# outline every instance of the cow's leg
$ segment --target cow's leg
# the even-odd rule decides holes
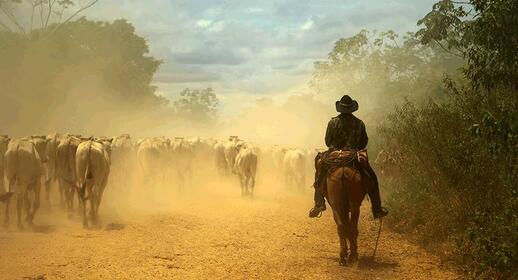
[[[246,187],[246,179],[243,177],[245,176],[239,175],[241,190],[241,195],[244,196],[246,195],[245,189]]]
[[[66,200],[67,190],[66,188],[68,187],[63,179],[61,178],[62,177],[58,178],[58,185],[60,196],[60,204],[62,208],[65,208],[66,206],[67,201]]]
[[[67,210],[69,218],[72,216],[73,208],[73,197],[74,187],[68,182],[63,181],[65,180],[61,180],[60,185],[63,189],[63,193],[65,197],[65,203]]]
[[[80,201],[80,208],[82,208],[83,220],[83,226],[84,228],[88,228],[88,221],[86,211],[86,203],[85,198],[86,186],[86,182],[83,182],[81,186],[81,188],[78,192],[78,198]]]
[[[245,192],[246,196],[250,196],[250,176],[248,175],[247,174],[244,178],[244,182]]]
[[[21,217],[22,215],[22,210],[23,204],[25,197],[26,193],[19,192],[18,191],[16,195],[17,199],[17,225],[19,229],[24,229]],[[19,186],[20,188],[22,187],[20,186]]]
[[[74,211],[74,200],[75,188],[72,183],[67,183],[66,192],[67,198],[67,205],[69,216],[72,216]],[[79,198],[78,199],[79,201]],[[78,203],[79,205],[79,202]]]
[[[104,189],[103,187],[99,186],[98,191],[96,193],[95,211],[95,213],[98,213],[100,204],[102,199],[102,196]]]
[[[356,261],[358,258],[357,246],[358,228],[358,223],[359,219],[360,211],[359,207],[354,207],[351,212],[351,219],[350,223],[349,240],[350,246],[351,248],[349,257],[352,262]]]
[[[36,213],[40,206],[41,185],[41,182],[42,181],[38,180],[37,181],[33,183],[30,189],[32,189],[34,193],[34,199],[31,211],[29,216],[28,217],[28,223],[32,225]]]
[[[84,228],[88,228],[88,221],[86,211],[86,203],[84,199],[85,198],[81,198],[82,211],[83,213],[82,212],[83,220],[83,226]]]
[[[80,189],[78,188],[74,188],[72,191],[72,208],[73,206],[74,193],[77,193],[78,206],[78,210],[80,211],[82,210],[81,208],[83,204],[84,204],[86,200],[81,198],[80,195]],[[86,190],[84,191],[82,195],[86,198]]]
[[[70,212],[73,213],[74,209],[74,200],[76,192],[77,194],[77,203],[79,211],[80,211],[81,203],[81,199],[79,196],[78,190],[74,184],[75,183],[71,183],[69,187],[70,187]]]
[[[252,199],[254,195],[255,183],[255,175],[251,175],[253,176],[250,176],[250,187],[251,193],[251,197]]]
[[[92,185],[89,189],[89,193],[90,209],[90,215],[92,220],[92,224],[96,225],[97,223],[97,194],[95,190],[97,186]]]
[[[5,213],[4,226],[7,228],[9,224],[10,213],[9,212],[10,204],[12,195],[11,197],[10,195],[5,202]],[[10,178],[8,188],[8,192],[11,192],[13,189],[13,184],[14,180]],[[0,180],[3,180],[3,176],[2,178]]]
[[[59,185],[61,185],[63,189],[62,191],[63,193],[65,206],[70,217],[71,207],[71,203],[70,194],[71,190],[70,189],[71,187],[68,182],[64,182],[64,181]]]
[[[44,182],[45,186],[45,199],[47,204],[49,208],[51,207],[50,200],[50,195],[51,181],[50,177],[49,179],[46,178]]]
[[[106,177],[106,178],[101,184],[98,189],[99,190],[97,195],[97,199],[96,212],[98,215],[99,210],[98,210],[101,203],[104,191],[108,182],[108,177]]]
[[[5,202],[5,212],[4,227],[8,228],[9,222],[9,218],[10,214],[9,211],[11,198],[8,198]]]
[[[30,217],[32,212],[31,210],[31,206],[30,195],[29,190],[30,190],[32,186],[29,186],[29,187],[26,192],[24,196],[24,203],[26,214],[25,222],[26,221],[29,225],[31,218]]]

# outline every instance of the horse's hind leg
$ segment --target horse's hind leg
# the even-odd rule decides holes
[[[351,221],[350,223],[351,225],[349,233],[350,251],[349,259],[352,261],[356,261],[358,258],[357,246],[358,228],[358,224],[360,212],[360,208],[353,208],[351,212]]]
[[[339,236],[340,246],[340,256],[339,263],[341,266],[345,266],[347,262],[348,249],[347,244],[347,237],[348,235],[347,230],[348,218],[346,214],[344,213],[339,213],[336,211],[334,211],[333,214],[335,221],[337,225],[337,231]]]

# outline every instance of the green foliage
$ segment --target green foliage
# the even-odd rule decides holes
[[[452,0],[442,0],[435,4],[432,11],[417,23],[425,26],[417,34],[425,45],[434,41],[446,49],[452,50],[466,58],[468,65],[465,70],[465,74],[475,87],[481,86],[488,90],[500,85],[504,85],[518,88],[518,54],[516,50],[518,46],[518,2],[514,0],[472,0],[460,3]]]
[[[398,108],[380,128],[380,134],[384,140],[383,148],[397,155],[394,162],[399,172],[389,188],[391,192],[388,202],[393,214],[390,219],[391,226],[399,231],[416,233],[430,245],[448,241],[456,241],[458,246],[457,254],[466,267],[466,271],[476,278],[484,277],[505,279],[517,273],[518,239],[517,167],[518,127],[516,123],[518,116],[518,102],[514,97],[514,92],[501,89],[498,97],[466,89],[453,93],[449,101],[443,104],[430,103],[420,106],[408,103]]]
[[[317,95],[330,97],[335,100],[339,99],[343,94],[349,94],[359,101],[362,117],[366,123],[370,137],[369,148],[373,154],[377,148],[376,142],[380,140],[375,134],[377,125],[393,110],[395,105],[403,103],[407,99],[419,102],[431,97],[435,100],[440,100],[444,98],[445,88],[441,82],[445,73],[455,76],[463,61],[458,57],[443,50],[436,45],[425,46],[412,33],[408,33],[400,39],[398,35],[392,31],[378,33],[363,30],[351,37],[339,39],[329,54],[328,60],[315,62],[315,71],[310,84],[313,90]]]
[[[444,90],[440,82],[443,78],[444,73],[454,73],[461,65],[461,60],[437,47],[422,45],[412,33],[408,33],[400,40],[398,35],[391,31],[379,33],[363,30],[351,37],[339,39],[330,53],[327,61],[320,61],[315,63],[315,71],[310,85],[317,94],[328,95],[335,97],[348,93],[359,98],[378,100],[371,106],[377,111],[387,112],[391,110],[393,105],[405,98],[416,100],[422,100],[430,97],[439,98],[443,96]]]
[[[388,201],[394,213],[389,221],[392,227],[405,232],[414,232],[429,244],[433,245],[445,241],[454,241],[457,246],[454,255],[470,278],[481,279],[518,279],[518,100],[516,96],[517,85],[518,45],[518,5],[517,1],[495,0],[475,0],[464,3],[447,0],[443,0],[434,5],[432,11],[418,22],[425,27],[416,34],[422,43],[441,46],[445,51],[460,55],[466,59],[463,69],[465,86],[461,86],[447,78],[444,84],[448,91],[448,97],[441,103],[429,102],[420,106],[409,102],[392,113],[379,130],[384,142],[382,146],[391,153],[397,171],[392,174],[391,194]]]
[[[34,116],[49,116],[53,109],[58,107],[62,109],[61,114],[77,113],[73,110],[65,111],[65,107],[88,101],[99,110],[116,110],[122,108],[151,108],[166,104],[165,99],[154,95],[155,87],[151,85],[151,81],[161,62],[149,55],[149,50],[146,41],[137,35],[133,26],[124,20],[117,20],[111,23],[90,21],[83,18],[63,25],[49,36],[47,30],[35,30],[29,38],[20,33],[0,32],[0,90],[2,94],[2,102],[0,102],[0,126],[7,130],[14,132],[18,129],[30,127],[59,127],[63,123],[62,119],[51,120]],[[89,120],[87,115],[77,119],[78,122]]]
[[[65,24],[73,20],[84,11],[96,4],[99,0],[82,1],[70,0],[0,0],[0,17],[0,31],[18,32],[27,36],[31,36],[34,29],[39,29],[51,34]],[[20,17],[19,14],[30,15],[25,17],[25,21],[23,20],[24,16]],[[74,10],[69,9],[74,8]]]
[[[95,69],[101,73],[105,82],[113,93],[121,98],[141,104],[145,98],[147,103],[156,101],[161,102],[154,94],[156,88],[151,85],[152,79],[161,62],[148,55],[149,50],[145,39],[136,35],[134,27],[125,20],[117,20],[112,23],[88,21],[84,18],[64,26],[56,32],[52,38],[53,43],[59,51],[66,51],[58,57],[62,60],[62,65],[87,63],[96,60]]]
[[[212,88],[200,89],[190,89],[188,88],[179,93],[180,97],[173,102],[173,107],[177,115],[182,119],[205,125],[214,123],[217,118],[217,106],[219,101],[213,89]]]

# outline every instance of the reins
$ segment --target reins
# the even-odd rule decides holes
[[[374,260],[377,250],[378,246],[381,233],[382,228],[382,224],[383,218],[380,218],[380,220],[378,232],[376,240],[375,245],[374,251],[372,257]]]

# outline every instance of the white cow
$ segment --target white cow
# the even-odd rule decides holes
[[[303,190],[305,184],[306,164],[306,157],[305,153],[301,150],[297,149],[293,149],[286,152],[283,160],[283,169],[285,181],[287,185]]]
[[[39,146],[33,143],[32,139],[24,138],[10,141],[8,148],[5,154],[5,173],[9,186],[9,191],[15,193],[17,201],[17,218],[19,228],[23,228],[21,217],[22,213],[22,209],[24,205],[27,212],[26,221],[31,226],[36,213],[40,205],[41,178],[44,173],[40,154],[45,154],[45,146],[44,142],[39,142]],[[8,199],[6,205],[5,220],[5,224],[8,225],[9,219],[9,207],[10,199]],[[30,195],[31,192],[34,198],[31,206]]]
[[[7,191],[5,187],[4,170],[4,156],[7,150],[10,139],[7,135],[0,135],[0,201],[5,201],[10,197],[12,193],[8,192]]]
[[[67,136],[62,138],[57,148],[56,175],[58,179],[59,188],[61,205],[66,204],[70,216],[73,210],[73,201],[76,189],[77,189],[77,176],[75,167],[76,163],[76,155],[77,149],[82,140],[74,136]]]
[[[47,144],[47,150],[46,148],[47,156],[47,161],[45,165],[44,164],[45,170],[45,181],[46,199],[49,206],[50,204],[50,194],[51,186],[57,182],[56,166],[57,164],[57,149],[62,135],[55,133],[46,136]]]
[[[138,143],[137,158],[141,173],[144,179],[144,183],[150,182],[155,185],[160,179],[164,181],[166,173],[169,149],[170,144],[169,140],[161,137],[157,138],[147,138],[142,140]]]
[[[230,168],[232,173],[235,173],[235,168],[234,170],[236,158],[238,154],[240,149],[244,144],[244,142],[236,137],[232,137],[227,141],[225,142],[224,147],[224,151],[225,159],[227,164]]]
[[[272,150],[273,167],[276,172],[276,174],[279,179],[282,175],[284,166],[283,163],[285,155],[288,149],[284,147],[278,146],[274,146]]]
[[[241,188],[241,192],[242,196],[248,196],[253,197],[254,190],[255,184],[255,180],[257,169],[257,154],[251,149],[244,146],[240,148],[235,160],[234,171],[238,176],[240,180]]]
[[[133,173],[134,166],[136,158],[136,150],[132,140],[129,134],[124,134],[114,138],[112,143],[111,166],[111,181],[117,182],[117,185],[124,186],[128,185],[131,181],[132,177],[127,175]]]
[[[79,196],[82,201],[83,213],[83,226],[88,228],[88,220],[86,214],[86,201],[90,200],[90,212],[93,222],[97,224],[98,218],[98,212],[104,190],[107,184],[110,171],[110,162],[109,147],[105,144],[93,140],[89,140],[79,144],[76,153],[76,172],[78,180],[77,184],[79,188],[78,192]]]
[[[225,158],[225,143],[223,142],[217,142],[214,146],[214,159],[215,165],[217,170],[221,176],[226,176],[230,174],[230,169]]]
[[[193,148],[192,143],[182,138],[176,138],[171,145],[171,161],[173,170],[177,173],[179,181],[179,189],[180,191],[187,187],[188,188],[192,187],[193,159],[194,161],[195,155]]]

